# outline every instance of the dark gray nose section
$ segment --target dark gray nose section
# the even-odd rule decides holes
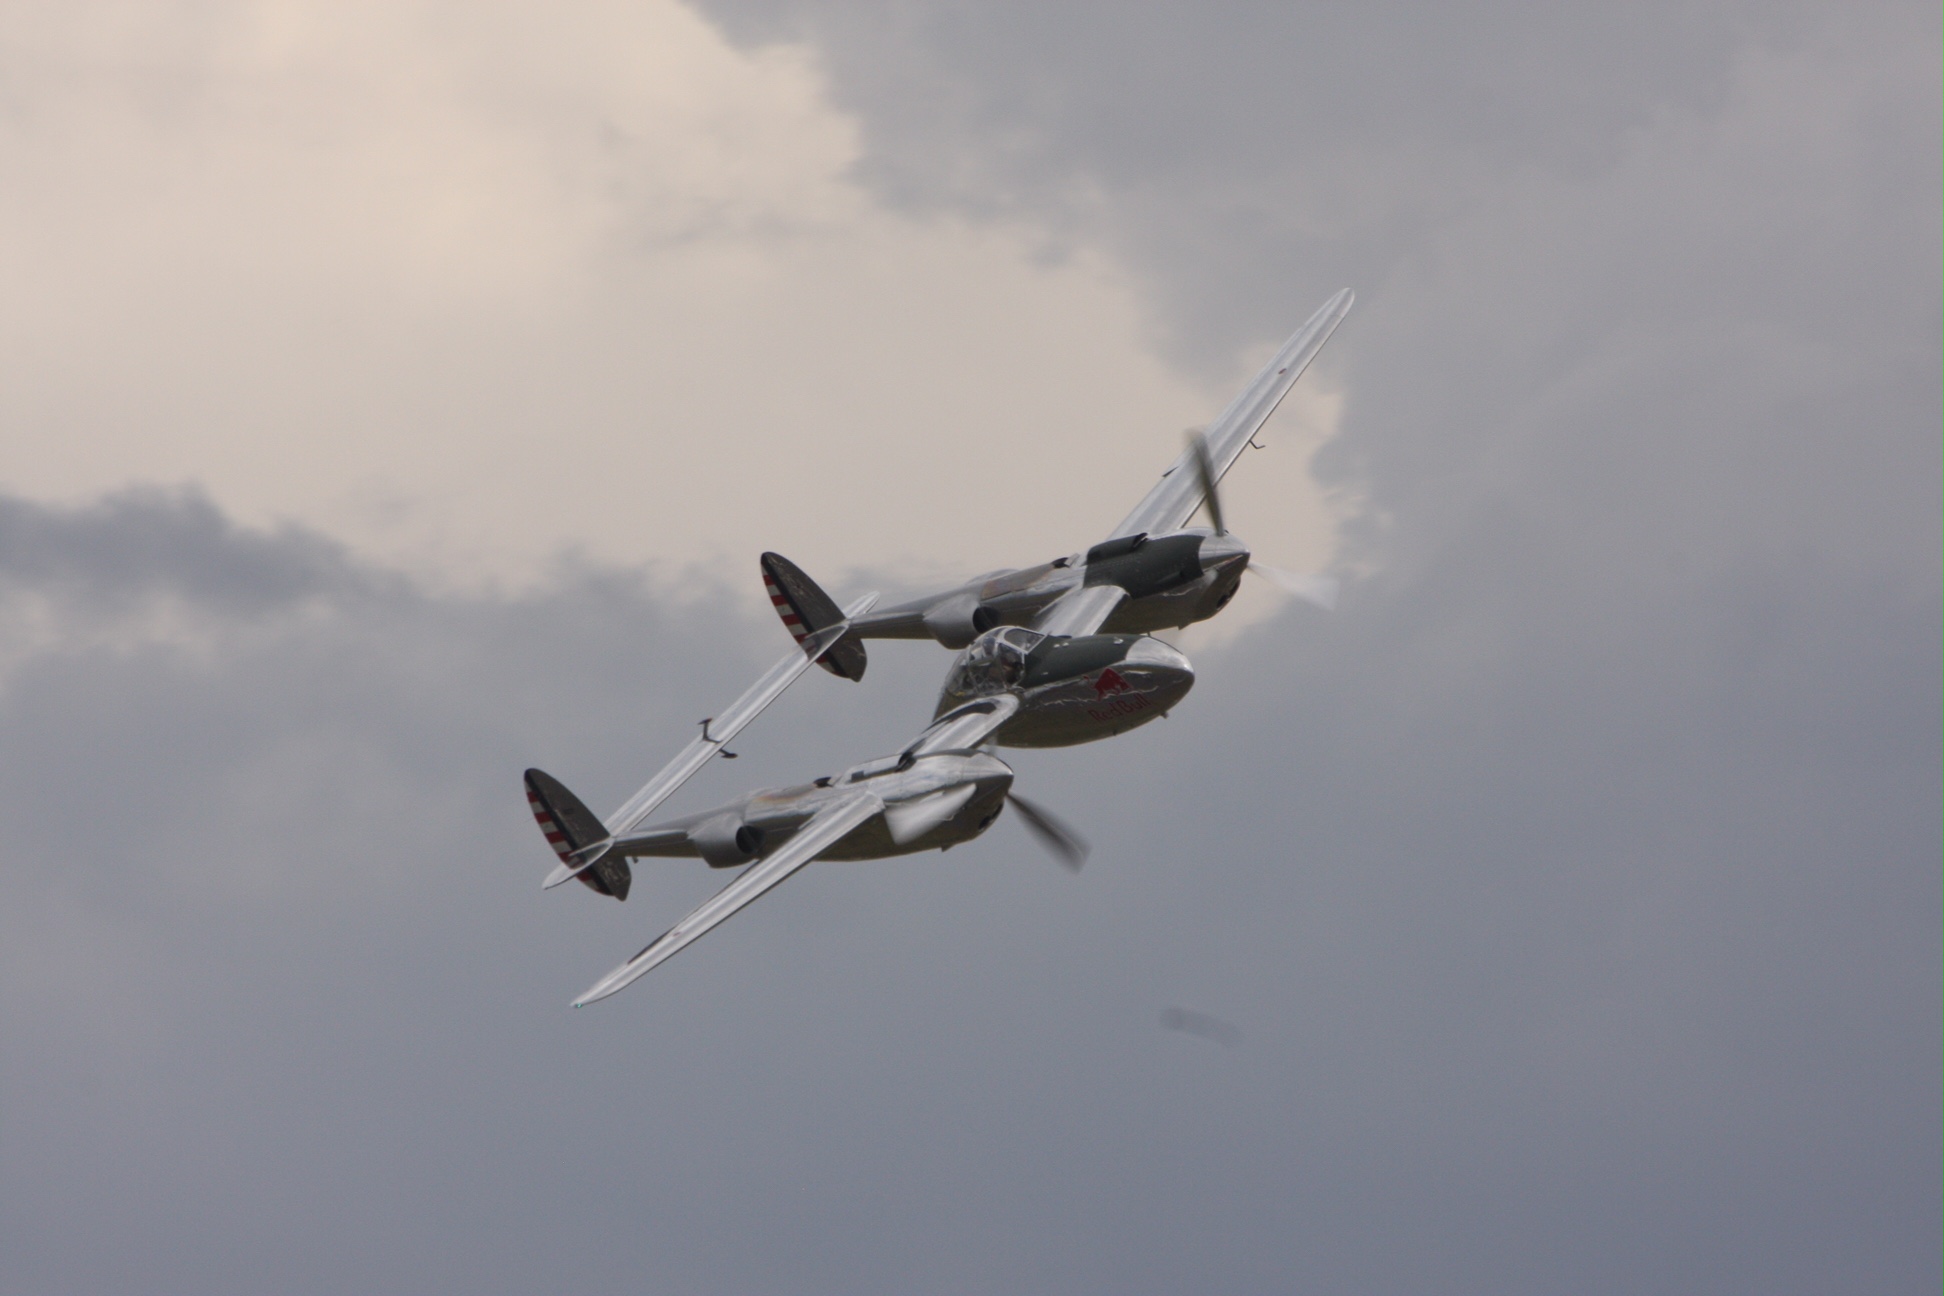
[[[1185,686],[1192,685],[1195,676],[1191,662],[1183,653],[1158,639],[1142,636],[1131,645],[1123,659],[1125,668],[1151,675],[1158,680]]]
[[[1245,564],[1250,560],[1251,554],[1247,546],[1231,532],[1201,537],[1199,552],[1200,563],[1204,570],[1221,570],[1239,563]]]

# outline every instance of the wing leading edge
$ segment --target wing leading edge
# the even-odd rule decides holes
[[[788,877],[861,824],[883,811],[884,803],[872,793],[860,792],[833,802],[818,811],[787,843],[759,862],[614,971],[605,976],[572,1004],[578,1008],[611,996],[663,962]]]
[[[1214,480],[1219,482],[1347,315],[1355,301],[1352,291],[1344,288],[1315,313],[1286,343],[1204,434]],[[1202,488],[1193,464],[1194,450],[1185,450],[1144,499],[1110,534],[1109,539],[1146,533],[1161,534],[1184,527],[1202,502]]]
[[[1351,308],[1355,295],[1348,288],[1339,292],[1300,327],[1204,434],[1211,479],[1218,483],[1287,394]],[[1203,501],[1202,474],[1195,470],[1192,446],[1169,467],[1148,494],[1105,539],[1171,533],[1185,526]],[[1033,621],[1032,628],[1045,634],[1082,635],[1095,633],[1127,596],[1118,586],[1102,584],[1075,588],[1047,606]]]

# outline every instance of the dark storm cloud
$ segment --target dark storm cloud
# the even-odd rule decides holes
[[[1121,247],[1166,297],[1160,328],[1197,359],[1227,361],[1236,345],[1285,330],[1297,304],[1349,282],[1368,294],[1456,218],[1502,209],[1521,177],[1593,177],[1615,166],[1636,134],[1669,117],[1717,113],[1730,96],[1737,58],[1807,27],[1806,7],[1766,4],[1551,6],[1520,3],[1329,5],[797,5],[785,0],[719,0],[704,7],[749,41],[811,36],[832,65],[837,96],[859,112],[871,147],[859,170],[889,197],[920,206],[1018,214]]]
[[[1212,366],[1285,330],[1309,300],[1351,282],[1362,304],[1323,362],[1348,392],[1341,436],[1319,469],[1370,501],[1348,553],[1376,571],[1294,658],[1268,633],[1247,640],[1197,697],[1230,812],[1182,816],[1181,857],[1254,856],[1253,891],[1171,913],[1162,941],[1219,930],[1256,957],[1257,1013],[1304,1023],[1303,1066],[1287,1073],[1288,1159],[1178,1249],[1203,1282],[1325,1290],[1928,1289],[1938,1282],[1938,17],[1934,6],[1284,7],[850,7],[717,4],[745,39],[811,32],[874,146],[862,170],[884,192],[914,205],[1022,214],[1119,249],[1156,290],[1158,326],[1179,356]]]
[[[1022,787],[1088,835],[1095,852],[1078,878],[1041,857],[1015,824],[946,856],[812,869],[615,1002],[574,1014],[565,1001],[717,884],[688,866],[646,870],[627,905],[536,889],[548,861],[513,783],[538,762],[605,809],[783,646],[707,581],[673,602],[629,574],[569,566],[531,595],[443,595],[353,562],[316,537],[239,530],[192,496],[130,496],[72,512],[0,501],[0,617],[8,627],[0,896],[0,1286],[10,1291],[912,1291],[1907,1291],[1937,1284],[1939,707],[1936,14],[1883,8],[1812,19],[1751,9],[1328,12],[930,9],[738,18],[744,36],[811,30],[872,142],[866,170],[907,202],[1019,213],[1118,247],[1150,282],[1178,354],[1221,371],[1343,282],[1363,301],[1325,359],[1348,404],[1323,472],[1371,501],[1349,553],[1369,570],[1330,617],[1298,607],[1216,652],[1178,715],[1107,745],[1016,757]],[[890,749],[924,713],[944,655],[927,645],[886,645],[857,689],[814,672],[684,797],[683,808]],[[1189,1003],[1247,1044],[1186,1048],[1162,1014]]]
[[[275,537],[251,536],[245,544],[234,525],[195,491],[131,490],[72,511],[55,511],[16,499],[0,499],[0,549],[8,558],[1,579],[13,590],[58,596],[67,612],[129,610],[160,596],[194,603],[200,614],[260,614],[323,593],[343,589],[354,580],[338,548],[310,533],[293,529]]]
[[[640,1149],[602,1167],[617,1115],[639,1111],[646,1060],[638,1024],[602,1032],[623,1051],[590,1058],[558,1035],[571,993],[651,933],[656,893],[606,924],[535,890],[544,855],[517,788],[518,769],[537,760],[571,778],[599,805],[615,801],[691,727],[787,644],[779,627],[740,624],[720,590],[702,589],[684,612],[659,612],[632,576],[563,569],[549,593],[507,600],[434,595],[354,563],[316,536],[242,531],[192,495],[144,494],[70,512],[1,501],[0,614],[16,629],[4,694],[4,936],[4,1290],[530,1289],[562,1274],[561,1261],[632,1211],[643,1175],[663,1181],[678,1202],[712,1190]],[[633,1242],[585,1254],[601,1286],[634,1285]],[[864,742],[841,713],[816,722],[841,741]],[[710,1149],[691,1142],[669,1160],[706,1164]],[[709,1047],[692,1082],[730,1063]],[[550,916],[563,943],[535,961]],[[723,652],[748,638],[760,652]]]

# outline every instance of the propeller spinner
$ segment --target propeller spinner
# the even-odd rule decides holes
[[[1295,573],[1259,562],[1250,555],[1245,569],[1269,581],[1287,594],[1329,610],[1334,608],[1339,583],[1328,575]],[[1190,430],[1188,437],[1204,505],[1218,537],[1228,537],[1218,483],[1205,435],[1198,430]]]

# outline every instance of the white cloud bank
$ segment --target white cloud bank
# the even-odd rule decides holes
[[[1,11],[0,270],[11,290],[0,299],[0,487],[47,499],[80,499],[134,482],[196,483],[243,521],[296,520],[443,579],[529,579],[563,548],[630,564],[746,563],[773,546],[824,572],[864,563],[938,574],[1036,559],[1088,543],[1140,494],[1188,425],[1208,420],[1230,393],[1200,388],[1154,359],[1134,284],[1104,255],[1050,256],[1032,228],[894,213],[848,178],[860,145],[805,46],[740,50],[679,4],[126,4],[16,7]],[[1293,399],[1278,425],[1290,453],[1254,457],[1249,488],[1271,502],[1240,519],[1269,556],[1303,567],[1327,560],[1332,529],[1301,452],[1333,425],[1335,405],[1319,385]],[[1290,302],[1290,328],[1316,303]]]

